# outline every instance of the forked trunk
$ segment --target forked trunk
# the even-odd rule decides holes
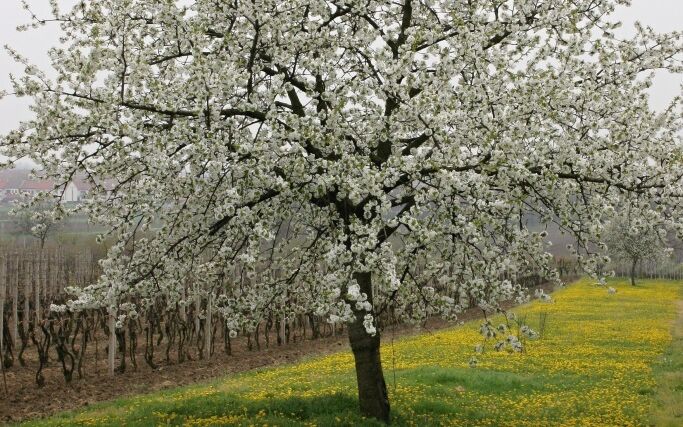
[[[349,327],[349,339],[355,362],[360,410],[363,416],[375,418],[386,423],[390,422],[390,408],[386,385],[383,374],[380,355],[380,335],[378,331],[373,337],[367,333],[363,324],[364,317],[367,313],[363,311],[356,312],[354,307],[356,319]],[[354,277],[360,287],[361,292],[367,294],[369,302],[372,302],[372,286],[370,273],[355,273]]]

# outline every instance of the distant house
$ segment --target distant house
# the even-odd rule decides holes
[[[11,173],[11,171],[3,171],[0,175],[0,202],[8,202],[15,199],[19,197],[21,183],[25,177],[23,174]]]
[[[21,195],[26,193],[34,195],[40,192],[47,192],[61,197],[62,202],[78,202],[87,198],[92,189],[92,184],[82,176],[75,177],[73,181],[69,182],[66,186],[60,185],[55,189],[56,181],[32,176],[30,170],[20,169],[11,169],[7,170],[0,170],[0,202],[8,203],[13,200],[19,199]]]
[[[80,201],[86,199],[92,189],[92,185],[91,183],[84,180],[75,180],[73,183],[79,193],[78,201],[79,200]]]
[[[22,181],[19,187],[19,192],[23,193],[36,194],[40,192],[49,192],[53,191],[54,187],[53,181],[43,180],[32,180],[28,179]]]
[[[77,202],[81,200],[81,192],[73,182],[69,182],[64,189],[60,187],[56,189],[54,181],[48,180],[24,180],[19,188],[19,192],[22,193],[36,194],[40,192],[50,192],[56,195],[61,195],[61,200],[64,202]]]
[[[82,192],[74,182],[69,182],[66,187],[63,196],[63,200],[66,202],[77,202],[82,200],[84,196],[83,192]]]

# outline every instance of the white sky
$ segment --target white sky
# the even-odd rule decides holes
[[[10,45],[43,69],[47,69],[49,64],[46,53],[49,48],[58,42],[59,28],[53,24],[25,32],[16,32],[16,26],[30,22],[28,12],[21,7],[20,0],[0,0],[0,46]],[[617,17],[625,23],[622,34],[627,35],[631,32],[633,22],[638,21],[661,32],[683,30],[683,0],[632,0],[632,7],[618,10]],[[16,127],[19,122],[30,117],[27,100],[8,97],[0,101],[0,135]],[[651,92],[651,103],[654,108],[662,108],[676,93],[680,93],[683,76],[659,73]],[[22,68],[14,63],[3,49],[0,53],[0,90],[10,90],[8,73],[15,73],[19,75]],[[48,16],[47,0],[28,0],[33,10],[41,16]],[[76,0],[58,0],[64,10],[77,2]]]

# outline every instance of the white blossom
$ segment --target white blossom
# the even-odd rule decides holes
[[[234,331],[248,330],[270,313],[289,318],[315,312],[335,323],[362,321],[368,333],[377,334],[376,315],[388,306],[399,320],[417,323],[432,315],[453,319],[465,308],[478,307],[495,314],[504,300],[525,301],[529,295],[520,283],[533,273],[559,282],[547,251],[547,232],[530,229],[525,220],[534,215],[543,228],[552,223],[577,239],[571,250],[586,271],[597,274],[605,260],[596,249],[613,214],[628,208],[641,227],[671,228],[682,234],[682,97],[677,96],[661,114],[650,110],[647,99],[648,74],[655,70],[681,71],[681,33],[659,34],[640,26],[630,40],[611,35],[613,9],[621,0],[515,1],[514,8],[487,1],[438,0],[407,2],[256,1],[208,2],[91,0],[54,16],[66,33],[63,43],[50,52],[56,76],[52,79],[14,50],[8,52],[26,71],[13,80],[12,95],[30,97],[35,116],[1,139],[0,149],[10,160],[32,157],[48,180],[66,184],[76,175],[86,176],[92,186],[89,199],[74,208],[62,202],[59,187],[25,204],[29,206],[51,198],[54,207],[43,223],[78,212],[106,229],[97,240],[114,241],[101,263],[103,274],[97,282],[74,294],[66,309],[118,308],[131,300],[138,305],[120,310],[122,323],[162,296],[174,308],[212,293],[216,311]],[[495,327],[484,323],[483,336],[500,339]],[[371,275],[367,286],[353,282],[358,273]]]

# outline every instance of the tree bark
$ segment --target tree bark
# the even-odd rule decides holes
[[[636,285],[635,278],[637,262],[638,262],[638,259],[634,259],[632,262],[630,276],[631,281],[631,285],[634,286]]]
[[[379,330],[373,337],[367,333],[363,324],[365,311],[356,311],[354,306],[355,321],[349,327],[349,339],[355,362],[360,410],[362,415],[380,420],[386,423],[390,422],[390,407],[386,385],[383,374],[380,355],[380,337]],[[361,292],[367,294],[369,300],[372,304],[372,290],[371,273],[355,273],[354,277],[360,287]]]

